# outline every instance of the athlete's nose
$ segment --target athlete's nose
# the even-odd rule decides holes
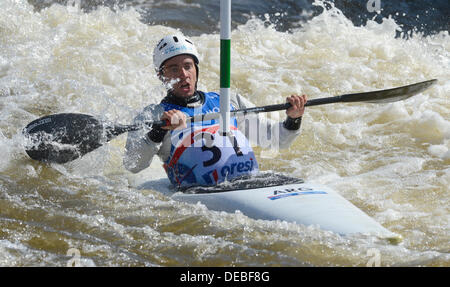
[[[180,77],[181,79],[185,79],[188,78],[189,74],[189,71],[183,67],[180,70]]]

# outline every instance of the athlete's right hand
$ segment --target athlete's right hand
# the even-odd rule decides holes
[[[172,110],[166,111],[161,118],[161,120],[166,120],[169,125],[162,127],[162,129],[171,130],[179,129],[183,129],[187,127],[186,120],[186,115],[182,112],[179,110],[174,109]]]

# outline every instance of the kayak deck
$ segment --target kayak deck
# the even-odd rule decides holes
[[[264,187],[270,187],[281,186],[289,184],[297,184],[304,183],[304,180],[297,178],[290,177],[282,174],[276,173],[264,173],[260,172],[260,173],[252,175],[247,175],[236,178],[235,179],[212,186],[197,186],[181,188],[177,190],[186,194],[194,194],[215,193],[226,192],[238,190],[243,190],[256,189]]]
[[[302,180],[279,174],[267,173],[262,173],[256,176],[242,178],[210,187],[193,187],[180,190],[167,190],[163,193],[175,200],[195,204],[199,202],[205,205],[208,209],[233,213],[238,210],[250,218],[265,220],[278,220],[297,223],[308,226],[313,225],[342,235],[357,234],[357,233],[374,235],[384,239],[388,239],[391,243],[398,243],[402,240],[401,236],[388,230],[335,191],[327,187],[319,185],[306,183]]]

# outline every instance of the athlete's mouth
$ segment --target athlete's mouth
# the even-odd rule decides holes
[[[183,90],[189,90],[190,89],[190,85],[191,84],[187,83],[182,85],[179,87]]]

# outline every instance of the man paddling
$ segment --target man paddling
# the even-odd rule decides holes
[[[285,121],[277,123],[259,118],[255,121],[248,121],[237,118],[231,120],[230,133],[225,135],[219,134],[219,120],[186,123],[187,116],[191,117],[197,115],[218,112],[220,107],[219,94],[212,92],[204,92],[197,90],[197,85],[199,73],[199,58],[198,53],[192,41],[181,35],[171,35],[163,38],[155,47],[153,56],[156,72],[168,89],[167,95],[160,104],[147,106],[135,119],[135,123],[150,120],[161,119],[167,121],[168,125],[162,128],[156,127],[144,133],[139,131],[129,132],[126,147],[126,151],[123,162],[126,169],[134,173],[138,173],[149,166],[154,156],[158,155],[164,164],[166,172],[171,183],[178,187],[185,187],[199,185],[213,185],[224,181],[258,172],[258,165],[252,149],[248,141],[252,132],[263,131],[267,133],[263,138],[273,140],[282,148],[288,147],[294,140],[300,132],[301,118],[304,114],[305,104],[307,100],[306,96],[292,95],[286,99],[292,106],[286,110],[287,117]],[[247,108],[253,106],[248,100],[236,94],[230,99],[231,110]],[[259,133],[254,142],[259,145],[261,136]],[[275,129],[279,134],[272,134]]]

